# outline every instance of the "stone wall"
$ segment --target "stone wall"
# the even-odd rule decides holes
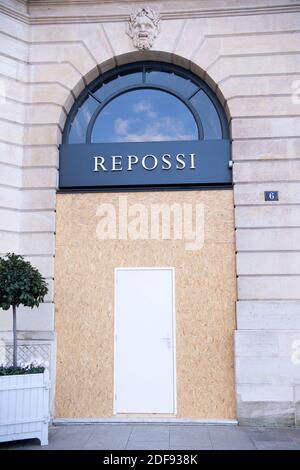
[[[196,2],[188,0],[183,3],[171,0],[152,1],[146,2],[160,11],[162,18],[161,31],[151,51],[142,53],[136,50],[125,32],[126,22],[133,6],[142,2],[120,1],[50,1],[0,0],[1,57],[0,66],[0,138],[1,142],[0,205],[1,253],[17,250],[37,265],[50,283],[50,292],[44,305],[35,310],[19,309],[19,334],[29,340],[54,339],[54,308],[53,297],[55,218],[55,197],[58,163],[58,146],[66,116],[74,100],[84,86],[100,73],[118,64],[145,59],[163,60],[181,65],[199,74],[220,96],[231,120],[237,257],[237,287],[236,378],[238,414],[241,423],[294,423],[300,406],[300,365],[291,359],[300,338],[300,167],[298,143],[300,131],[298,87],[300,78],[299,43],[300,12],[296,0],[282,0],[278,5],[272,0],[245,0],[220,2],[216,0]],[[2,313],[0,327],[6,341],[11,325],[10,313]],[[279,190],[280,200],[275,203],[264,202],[264,190]]]

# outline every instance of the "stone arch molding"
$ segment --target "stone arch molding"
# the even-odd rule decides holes
[[[226,98],[219,87],[200,65],[181,56],[162,51],[143,51],[132,51],[117,56],[113,56],[81,77],[71,91],[69,96],[62,107],[61,113],[59,121],[61,130],[63,129],[69,112],[72,106],[74,101],[89,83],[93,81],[99,73],[104,73],[120,65],[128,63],[128,64],[139,61],[157,61],[169,63],[180,66],[193,72],[209,85],[212,90],[217,96],[226,113],[229,124],[230,126],[231,116]],[[61,144],[62,133],[60,133],[57,145]]]

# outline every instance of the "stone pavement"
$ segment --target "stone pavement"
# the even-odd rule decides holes
[[[300,450],[300,428],[265,428],[241,427],[234,425],[195,425],[186,424],[182,425],[174,424],[170,425],[164,424],[95,424],[52,426],[49,431],[49,445],[41,447],[38,440],[30,440],[5,443],[0,443],[0,450],[59,450],[63,449],[86,450],[92,449],[99,450],[188,450],[288,450]]]

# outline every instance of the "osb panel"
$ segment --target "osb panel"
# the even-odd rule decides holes
[[[100,193],[68,194],[58,194],[57,201],[56,268],[55,281],[56,327],[58,342],[56,403],[56,417],[108,417],[113,415],[114,283],[114,267],[153,267],[168,266],[175,267],[176,284],[177,364],[177,416],[183,418],[235,418],[235,408],[233,357],[233,332],[235,328],[235,301],[236,297],[234,227],[232,190],[220,191],[200,191],[127,193],[128,204],[141,203],[147,205],[161,203],[204,203],[205,213],[205,243],[200,251],[185,251],[186,240],[98,240],[95,229],[100,218],[96,215],[97,205],[105,203],[114,203],[118,209],[119,194]]]

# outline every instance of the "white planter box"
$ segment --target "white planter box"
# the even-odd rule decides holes
[[[48,445],[49,403],[49,389],[50,387],[48,370],[41,374],[30,374],[7,376],[0,376],[0,442],[24,439],[39,438],[41,445]]]

